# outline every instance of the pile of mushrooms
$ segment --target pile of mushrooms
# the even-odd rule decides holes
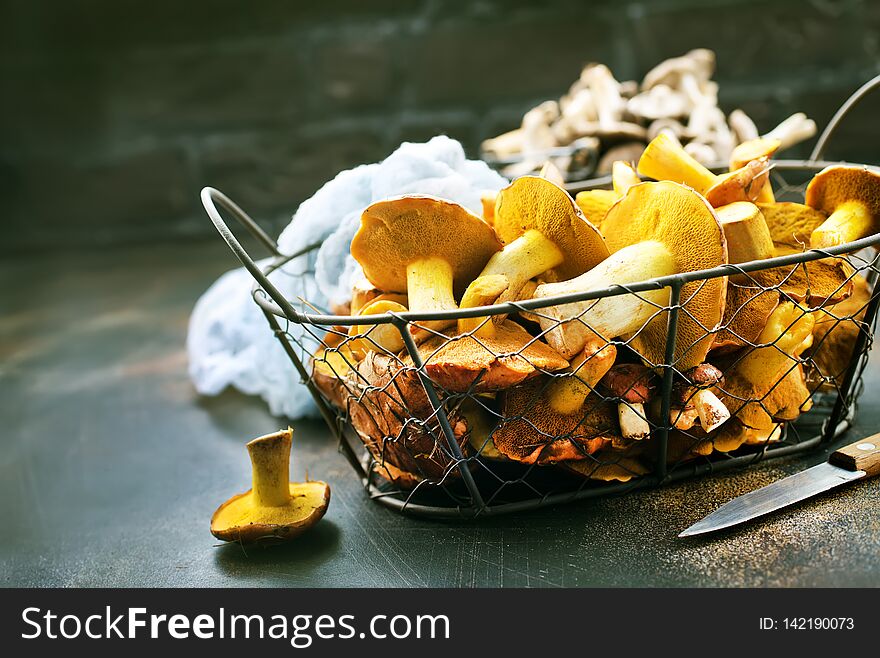
[[[566,94],[559,99],[546,101],[526,113],[519,128],[484,141],[481,147],[485,158],[502,164],[502,173],[512,178],[536,172],[548,158],[562,171],[582,179],[596,172],[609,173],[615,161],[638,160],[647,142],[664,133],[683,144],[686,152],[701,164],[727,163],[739,145],[757,139],[760,135],[754,123],[742,109],[736,109],[726,116],[718,106],[718,84],[712,80],[715,69],[715,53],[707,49],[695,49],[682,56],[665,60],[649,71],[640,83],[632,80],[619,82],[607,66],[597,63],[588,64]],[[778,143],[777,149],[785,149],[813,136],[817,125],[802,113],[796,113],[762,136]]]
[[[674,349],[667,348],[671,288],[659,284],[637,293],[626,286],[664,277],[770,258],[816,246],[827,248],[880,230],[880,176],[866,169],[834,165],[814,177],[803,203],[778,202],[768,174],[782,142],[775,138],[757,138],[731,148],[729,172],[715,175],[668,132],[663,130],[645,147],[637,163],[618,161],[612,167],[612,189],[569,196],[553,166],[542,168],[542,176],[522,175],[495,196],[485,198],[482,218],[452,202],[419,194],[383,200],[367,207],[350,249],[367,277],[352,290],[352,327],[331,327],[311,363],[312,379],[327,400],[344,414],[371,454],[376,474],[403,487],[452,481],[477,463],[504,461],[536,466],[556,466],[595,480],[625,480],[645,474],[656,457],[657,428],[669,429],[669,459],[677,461],[779,440],[783,426],[810,408],[814,392],[841,382],[863,325],[864,310],[873,293],[845,256],[685,282],[681,287]],[[709,78],[677,72],[692,104]],[[667,406],[663,403],[660,382],[671,367],[674,379]],[[491,305],[512,303],[516,313],[492,313]],[[577,295],[608,289],[615,293],[584,301]],[[400,313],[422,313],[426,318],[404,323]],[[431,314],[459,309],[457,319]],[[524,299],[546,302],[521,308]]]

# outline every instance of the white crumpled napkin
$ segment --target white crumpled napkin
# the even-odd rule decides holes
[[[359,265],[349,256],[350,243],[358,227],[362,210],[373,202],[392,196],[410,193],[428,194],[452,200],[480,215],[482,192],[499,190],[508,182],[482,162],[467,160],[459,142],[440,135],[425,143],[404,143],[381,163],[360,166],[340,173],[300,206],[289,225],[282,232],[277,243],[282,253],[293,253],[313,243],[324,241],[319,250],[294,259],[269,278],[298,309],[310,310],[296,301],[300,297],[322,309],[349,301],[352,284],[362,275]],[[295,418],[317,414],[312,398],[251,297],[252,278],[242,267],[223,274],[198,300],[191,315],[187,340],[190,376],[199,394],[216,395],[230,385],[248,394],[260,395],[269,405],[271,413]],[[291,323],[287,331],[312,352],[317,342],[298,325]],[[298,348],[302,360],[307,366],[308,354]],[[311,328],[311,333],[321,335],[321,328]]]

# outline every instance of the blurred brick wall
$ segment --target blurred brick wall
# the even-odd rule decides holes
[[[0,4],[0,84],[0,190],[3,200],[4,250],[47,242],[64,245],[209,235],[212,230],[199,205],[196,193],[205,183],[219,187],[276,231],[300,202],[341,169],[382,158],[402,140],[421,140],[442,132],[459,139],[474,157],[481,139],[516,126],[522,113],[541,99],[559,97],[589,60],[606,61],[619,79],[638,78],[659,60],[702,45],[716,49],[723,108],[743,107],[766,130],[793,110],[805,110],[822,126],[852,89],[880,69],[880,2],[875,0],[751,1],[689,0],[580,2],[570,1],[324,0],[320,2],[203,0],[36,2],[32,0],[3,0]],[[875,119],[880,100],[866,101],[843,132],[831,156],[880,162],[880,130]]]

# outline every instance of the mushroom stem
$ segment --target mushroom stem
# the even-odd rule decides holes
[[[849,242],[870,234],[876,230],[873,216],[866,204],[857,200],[851,200],[840,204],[827,220],[813,231],[811,235],[811,247],[821,249],[835,246]]]
[[[710,389],[699,389],[693,397],[693,403],[699,417],[701,426],[704,431],[708,433],[718,428],[730,418],[730,412],[721,400]]]
[[[685,431],[691,429],[699,417],[699,413],[694,406],[689,405],[684,407],[671,407],[669,422],[674,428]]]
[[[416,312],[425,312],[453,310],[458,309],[453,292],[453,273],[451,265],[444,259],[434,257],[412,260],[407,266],[407,290],[410,310]],[[423,322],[419,325],[439,331],[451,324],[451,320]]]
[[[745,355],[735,368],[739,376],[749,381],[766,383],[772,385],[784,369],[792,364],[800,347],[812,331],[815,320],[812,314],[790,302],[783,302],[772,312],[757,341],[760,345]]]
[[[285,506],[291,498],[289,480],[289,464],[293,429],[284,430],[257,438],[249,442],[246,446],[252,463],[252,490],[257,505],[268,507],[278,507]]]
[[[622,436],[627,439],[634,440],[641,440],[649,436],[650,432],[650,426],[647,422],[643,403],[629,402],[622,402],[617,405],[618,411],[618,418]]]
[[[739,201],[716,208],[716,213],[725,235],[730,263],[734,264],[770,258],[775,255],[773,240],[764,217],[756,205],[748,202]]]
[[[501,275],[507,277],[509,283],[503,297],[514,299],[521,288],[531,279],[561,264],[565,256],[555,243],[547,238],[539,231],[531,229],[510,243],[490,258],[480,276]]]
[[[675,139],[666,133],[662,133],[648,144],[638,163],[638,173],[658,180],[669,180],[686,184],[702,194],[716,183],[716,175],[688,154]]]
[[[617,353],[616,346],[595,336],[596,340],[589,342],[583,352],[571,361],[571,373],[567,376],[557,379],[549,385],[546,395],[551,408],[559,414],[568,415],[578,412],[582,407],[588,396],[596,387],[614,363]]]
[[[493,304],[504,291],[508,289],[510,283],[507,276],[499,275],[482,275],[473,281],[468,287],[461,300],[460,308],[465,309]],[[458,319],[458,333],[463,334],[474,331],[480,337],[490,337],[496,335],[494,323],[486,321],[486,316]]]
[[[547,341],[564,357],[571,358],[582,350],[592,335],[597,334],[607,339],[627,335],[639,329],[661,308],[669,304],[669,287],[635,294],[628,294],[560,305],[538,310],[544,316],[539,323],[547,333]],[[623,285],[674,274],[677,270],[675,260],[667,248],[659,241],[645,241],[621,249],[584,274],[568,281],[542,284],[536,288],[535,297],[546,297],[607,288],[613,285]]]

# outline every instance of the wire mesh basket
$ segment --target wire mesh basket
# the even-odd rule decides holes
[[[838,437],[850,427],[870,349],[880,293],[877,289],[879,234],[826,250],[797,250],[774,258],[655,278],[637,283],[451,311],[420,313],[406,311],[398,295],[381,295],[387,306],[363,304],[368,314],[335,315],[317,312],[306,300],[287,300],[268,277],[319,244],[293,254],[281,254],[273,240],[238,206],[214,188],[204,188],[201,199],[216,228],[255,280],[253,296],[371,498],[395,510],[432,517],[472,517],[518,511],[652,486],[807,450]],[[597,305],[616,297],[651,309],[639,329],[564,360],[546,344],[547,337],[588,321]],[[820,159],[826,143],[847,111],[880,82],[880,76],[857,90],[830,122],[808,161],[778,160],[772,173],[777,200],[800,200],[811,176],[832,163]],[[693,303],[703,289],[720,283],[727,291],[724,319],[718,327],[701,325]],[[271,254],[269,262],[257,265],[221,218],[218,205],[235,217]],[[649,360],[639,342],[650,327],[662,329],[661,359]],[[711,339],[710,366],[685,364],[690,346]],[[730,419],[707,433],[704,422],[717,400],[729,410]],[[609,178],[569,185],[571,192],[610,186]],[[552,309],[577,305],[580,314],[562,317]],[[668,303],[657,303],[654,291],[669,289]],[[765,320],[758,329],[747,321],[758,312]],[[458,331],[459,321],[470,319],[467,331]],[[693,336],[693,326],[702,326],[703,335]],[[701,376],[715,372],[708,384]]]

